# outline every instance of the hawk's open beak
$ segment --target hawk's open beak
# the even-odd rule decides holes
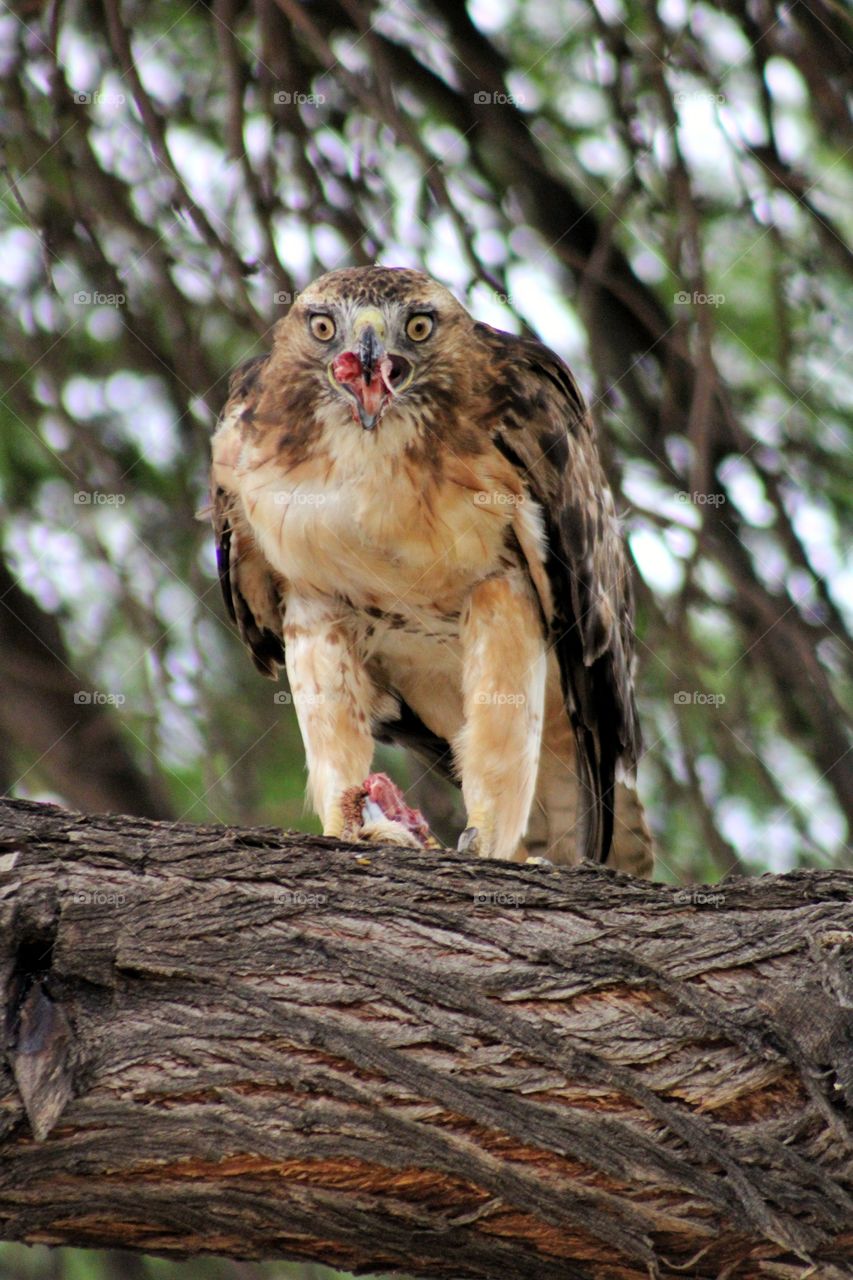
[[[362,427],[370,431],[376,424],[382,407],[390,389],[386,386],[385,371],[382,366],[385,355],[385,348],[373,326],[368,324],[362,329],[356,348],[356,353],[360,361],[362,373],[361,385],[352,387],[357,396],[358,412]]]
[[[368,324],[362,329],[355,352],[359,357],[365,382],[369,387],[375,371],[385,353],[383,345],[376,331],[372,325]]]
[[[353,398],[353,415],[365,430],[372,430],[378,422],[385,407],[390,399],[408,385],[413,372],[412,364],[403,356],[387,353],[384,342],[384,325],[376,312],[376,325],[370,320],[359,325],[354,349],[338,356],[329,368],[332,381],[347,389]]]

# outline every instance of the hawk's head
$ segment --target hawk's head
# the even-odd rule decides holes
[[[403,268],[345,268],[325,274],[304,290],[276,331],[276,349],[306,392],[309,384],[317,405],[344,409],[362,429],[370,432],[393,407],[412,407],[428,403],[434,411],[451,396],[467,389],[470,383],[470,343],[474,323],[467,312],[446,289],[424,273]]]

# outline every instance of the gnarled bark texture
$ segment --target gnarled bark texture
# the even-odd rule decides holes
[[[0,970],[7,1013],[7,1065],[0,1076],[0,1235],[17,1240],[143,1249],[149,1252],[316,1259],[341,1267],[439,1277],[646,1280],[648,1276],[749,1277],[849,1276],[853,1267],[850,1106],[853,1101],[853,873],[811,872],[726,883],[711,890],[675,890],[591,868],[567,871],[478,862],[459,855],[348,847],[323,838],[73,814],[47,805],[0,804]]]

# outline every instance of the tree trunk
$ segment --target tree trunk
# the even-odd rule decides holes
[[[850,1276],[853,1265],[850,1122],[853,1099],[853,872],[804,872],[679,891],[589,867],[569,871],[472,860],[462,855],[349,846],[318,837],[73,814],[48,805],[0,803],[0,971],[7,1014],[7,1062],[0,1083],[0,1235],[23,1241],[137,1249],[179,1257],[208,1252],[240,1258],[312,1258],[347,1270],[404,1271],[421,1276],[565,1280],[593,1278]]]

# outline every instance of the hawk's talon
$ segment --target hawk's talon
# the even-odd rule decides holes
[[[460,835],[457,845],[457,851],[474,856],[480,856],[481,850],[481,843],[480,832],[477,827],[468,827]]]

